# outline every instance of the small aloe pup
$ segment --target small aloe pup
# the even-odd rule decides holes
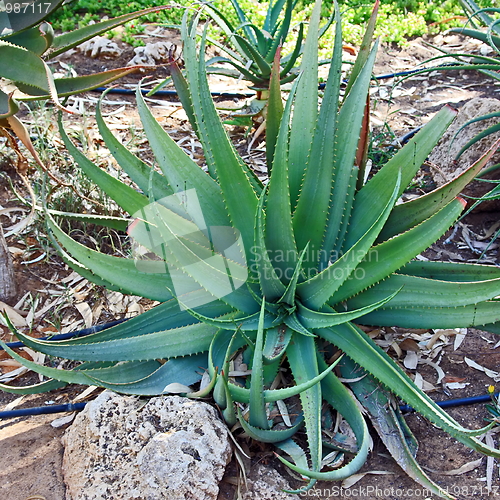
[[[480,327],[495,330],[500,322],[500,271],[497,267],[413,260],[444,234],[460,215],[465,204],[457,195],[486,161],[482,159],[454,181],[417,199],[396,206],[396,202],[455,115],[451,108],[443,108],[424,128],[368,181],[355,164],[376,48],[362,52],[355,76],[341,100],[341,33],[338,6],[335,15],[335,43],[325,93],[319,97],[317,83],[317,41],[321,3],[317,2],[309,25],[301,71],[283,109],[279,88],[279,60],[275,61],[271,82],[267,140],[270,145],[269,181],[264,187],[234,149],[221,123],[209,91],[204,58],[205,32],[198,52],[197,19],[183,18],[183,36],[186,79],[173,64],[172,71],[184,106],[204,149],[207,173],[185,155],[154,118],[137,90],[140,117],[160,170],[153,169],[131,154],[111,133],[98,111],[97,118],[104,141],[139,191],[99,169],[74,146],[61,127],[62,138],[84,172],[131,216],[125,219],[74,214],[70,217],[128,231],[133,243],[130,259],[105,255],[81,245],[62,231],[50,210],[46,220],[55,245],[67,263],[87,278],[108,288],[161,301],[159,306],[122,324],[96,334],[67,341],[42,341],[17,333],[26,346],[50,355],[84,362],[71,370],[60,370],[27,361],[2,344],[13,357],[51,380],[25,388],[2,386],[4,390],[23,393],[54,389],[66,383],[94,384],[123,393],[149,396],[175,392],[198,398],[211,392],[229,426],[238,423],[249,437],[273,444],[284,453],[279,459],[308,480],[304,490],[320,479],[339,480],[354,474],[366,461],[370,438],[359,403],[364,406],[385,443],[409,475],[440,496],[452,498],[430,481],[415,462],[416,443],[397,408],[401,399],[434,424],[471,449],[500,458],[500,452],[476,439],[488,429],[466,430],[419,389],[405,372],[356,325],[393,325],[416,328]],[[357,443],[334,431],[335,414],[342,416],[352,429]],[[287,406],[297,417],[287,425],[275,416]],[[189,386],[199,381],[204,370],[207,375],[196,393]],[[234,372],[244,362],[252,371]],[[338,376],[351,381],[349,391]]]

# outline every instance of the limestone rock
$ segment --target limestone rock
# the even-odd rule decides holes
[[[127,66],[142,65],[150,65],[163,64],[167,63],[170,57],[175,57],[176,45],[170,42],[161,41],[154,43],[148,43],[144,46],[134,48],[135,55],[127,64]]]
[[[259,464],[253,467],[247,482],[247,489],[243,495],[241,500],[296,500],[301,497],[288,493],[282,490],[290,490],[292,489],[287,480],[273,468]]]
[[[135,397],[125,397],[106,391],[88,405],[78,416],[63,438],[65,449],[63,464],[64,477],[67,487],[67,500],[216,500],[219,488],[219,483],[232,454],[227,428],[219,418],[214,408],[207,404],[176,396],[151,398],[148,402]]]
[[[487,151],[500,137],[499,132],[487,136],[467,149],[455,163],[455,157],[461,149],[468,141],[487,128],[498,123],[500,118],[493,118],[471,124],[459,132],[454,139],[455,134],[464,124],[473,119],[500,110],[500,100],[489,98],[475,98],[467,102],[459,111],[457,117],[443,136],[434,150],[429,157],[429,161],[440,170],[434,172],[434,178],[438,186],[442,185],[451,180],[481,158]],[[495,186],[490,183],[474,181],[465,188],[464,194],[471,197],[480,197]],[[485,167],[500,163],[500,149],[491,158]],[[500,170],[487,178],[499,178]],[[483,203],[480,207],[484,210],[488,205]],[[496,209],[494,206],[489,209]],[[487,203],[491,205],[492,201]]]
[[[112,41],[105,37],[97,36],[79,45],[77,48],[80,52],[94,59],[99,57],[110,58],[115,58],[121,55],[122,51],[121,50],[116,43]]]

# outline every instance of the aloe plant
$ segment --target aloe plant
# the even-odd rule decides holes
[[[29,4],[9,1],[2,3],[3,9],[0,13],[0,77],[14,84],[23,94],[17,99],[13,92],[8,92],[0,86],[0,120],[9,118],[19,110],[18,100],[28,100],[52,99],[58,106],[60,97],[76,94],[111,82],[137,69],[138,68],[121,68],[78,77],[54,78],[47,61],[92,38],[140,16],[168,7],[156,7],[142,10],[81,28],[71,32],[56,36],[50,24],[44,21],[54,10],[62,4],[63,0],[37,1]]]
[[[273,62],[278,49],[287,39],[290,31],[292,14],[298,0],[282,0],[270,1],[262,28],[258,27],[255,22],[248,19],[248,14],[243,11],[239,4],[238,0],[231,0],[231,4],[241,25],[235,27],[221,11],[208,2],[209,15],[215,22],[227,39],[225,43],[215,40],[210,41],[230,57],[215,57],[206,62],[210,72],[222,74],[236,78],[243,77],[259,90],[268,91]],[[297,73],[293,72],[303,49],[304,24],[300,23],[297,38],[292,51],[286,58],[282,58],[282,67],[280,71],[280,83],[284,84],[296,78]],[[231,65],[233,69],[225,68],[218,66],[221,62]]]
[[[83,362],[69,371],[31,363],[1,344],[16,360],[50,379],[30,387],[0,386],[16,394],[48,390],[66,383],[93,384],[126,394],[159,395],[174,392],[197,398],[211,393],[228,424],[238,423],[248,436],[274,445],[290,458],[279,459],[309,480],[303,491],[320,479],[340,480],[356,472],[367,459],[369,443],[368,428],[359,404],[364,405],[387,446],[410,476],[441,497],[452,498],[424,474],[415,461],[415,441],[395,403],[400,399],[467,447],[500,458],[500,452],[476,439],[488,429],[469,430],[462,427],[414,384],[409,375],[357,325],[385,325],[418,328],[480,327],[494,331],[500,322],[500,269],[490,266],[420,261],[414,258],[442,236],[461,214],[465,204],[457,195],[487,161],[485,157],[450,183],[413,201],[395,204],[456,114],[446,106],[367,182],[355,163],[377,43],[367,55],[347,95],[340,100],[342,42],[339,10],[335,4],[335,42],[325,94],[317,95],[317,43],[321,2],[315,2],[300,73],[282,111],[280,105],[279,66],[275,63],[271,78],[269,119],[279,132],[266,140],[273,142],[268,182],[264,187],[236,151],[222,125],[209,92],[204,55],[206,31],[197,50],[197,19],[184,18],[182,34],[187,78],[177,69],[177,88],[205,151],[207,173],[182,151],[156,121],[137,90],[140,117],[161,172],[140,161],[113,136],[99,112],[96,116],[103,140],[139,191],[101,170],[78,150],[60,126],[65,144],[84,172],[130,215],[122,218],[74,214],[74,218],[128,231],[133,241],[130,258],[103,255],[71,239],[47,210],[47,227],[63,259],[85,277],[108,288],[157,300],[162,304],[120,325],[86,337],[63,341],[44,341],[16,332],[26,346],[49,355]],[[289,427],[281,424],[271,409],[298,394],[301,413]],[[344,435],[332,433],[332,418],[323,412],[324,403],[347,421],[356,436],[356,446],[348,445]],[[353,457],[332,470],[322,471],[324,451]],[[251,374],[233,373],[236,354],[251,368]],[[307,436],[307,453],[293,437],[303,427]],[[207,374],[197,392],[189,387],[199,381],[205,369]],[[351,388],[350,392],[333,369],[335,364]],[[283,376],[281,368],[286,357],[291,374]]]

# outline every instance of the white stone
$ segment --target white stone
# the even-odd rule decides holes
[[[220,482],[231,456],[231,447],[226,426],[219,418],[215,409],[208,404],[176,396],[152,398],[148,401],[133,397],[122,396],[106,391],[88,405],[78,416],[63,438],[65,449],[63,464],[64,479],[67,486],[67,500],[216,500]]]
[[[260,464],[253,467],[247,482],[247,488],[242,496],[242,500],[297,500],[304,497],[299,496],[289,493],[283,490],[292,490],[287,480],[274,469]]]

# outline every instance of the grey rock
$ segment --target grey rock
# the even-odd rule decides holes
[[[251,472],[247,480],[247,488],[242,496],[242,500],[297,500],[301,498],[294,494],[287,493],[282,490],[291,490],[289,483],[276,469],[259,464],[252,468]]]
[[[88,404],[62,438],[65,449],[63,463],[64,478],[67,488],[67,500],[216,500],[219,489],[219,485],[232,452],[227,429],[218,416],[215,409],[208,404],[176,396],[151,398],[148,402],[135,397],[126,397],[107,391]]]
[[[494,118],[469,124],[455,136],[458,130],[466,123],[471,120],[500,110],[500,100],[489,98],[474,98],[467,102],[459,111],[457,117],[445,133],[434,150],[429,157],[429,161],[438,168],[433,171],[434,181],[440,186],[451,180],[464,171],[481,158],[500,137],[499,132],[489,135],[477,142],[465,151],[456,162],[455,158],[462,147],[466,145],[468,141],[487,128],[499,123],[499,118]],[[491,183],[473,181],[464,190],[465,195],[476,198],[481,196],[494,187]],[[497,150],[485,167],[500,163],[500,150]],[[498,202],[489,202],[480,205],[481,210],[496,210]],[[500,170],[487,178],[498,178]]]

